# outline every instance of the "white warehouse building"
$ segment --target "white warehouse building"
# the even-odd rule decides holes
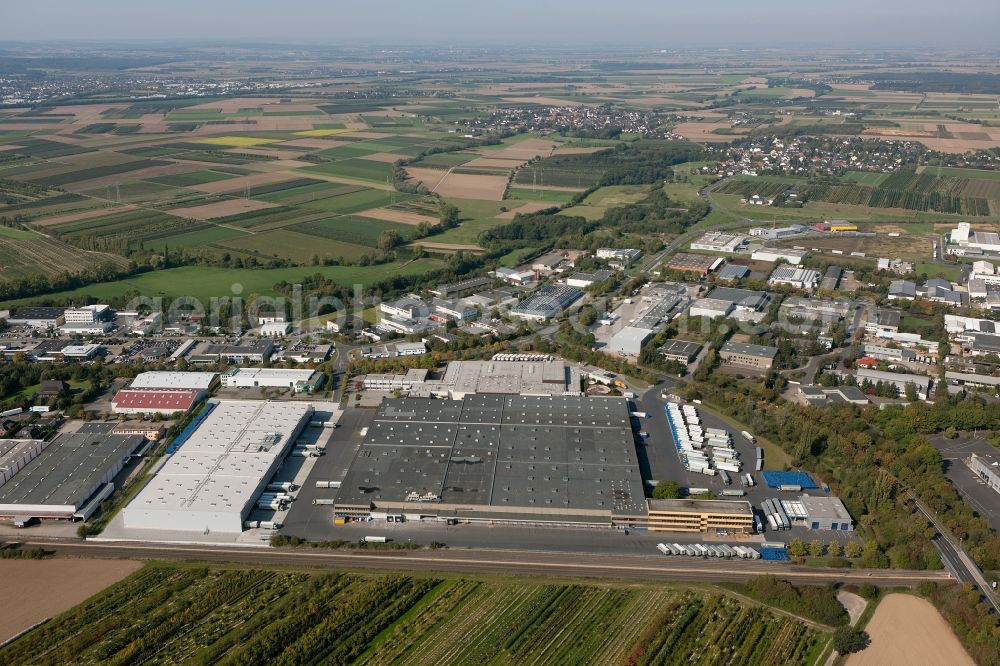
[[[220,401],[122,512],[125,528],[207,533],[238,533],[242,531],[244,521],[254,509],[257,499],[302,431],[310,422],[314,409],[309,403],[283,401]]]
[[[130,388],[137,389],[194,389],[207,391],[212,388],[218,373],[212,372],[159,371],[158,371],[149,371],[138,374],[131,382]]]
[[[234,388],[253,388],[258,387],[291,388],[310,381],[316,371],[311,369],[254,368],[237,368],[221,376],[221,383],[223,387]]]

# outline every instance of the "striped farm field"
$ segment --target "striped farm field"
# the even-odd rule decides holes
[[[814,664],[830,635],[787,616],[710,591],[695,591],[677,587],[461,578],[436,578],[401,574],[365,575],[151,564],[72,609],[0,648],[0,662],[51,665],[70,663],[327,664],[363,664],[425,666],[444,664],[744,664]]]
[[[295,136],[314,137],[323,137],[346,133],[354,131],[354,130],[347,128],[329,128],[325,129],[314,129],[294,132]]]
[[[355,158],[351,158],[335,162],[324,163],[309,167],[304,167],[301,171],[355,180],[371,181],[379,183],[385,183],[387,179],[391,178],[393,167],[391,163]]]

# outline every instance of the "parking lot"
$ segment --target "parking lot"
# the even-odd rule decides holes
[[[928,437],[931,444],[940,451],[944,460],[944,473],[959,494],[975,511],[985,518],[994,530],[1000,531],[1000,494],[993,490],[969,468],[965,461],[974,453],[998,456],[998,451],[983,439],[966,437],[950,440],[939,434]]]
[[[650,418],[634,419],[638,427],[648,432],[650,436],[638,444],[640,463],[644,479],[652,481],[673,480],[685,488],[706,489],[717,497],[725,489],[743,490],[746,496],[726,498],[748,500],[757,511],[766,499],[794,500],[804,493],[815,495],[825,495],[822,489],[793,492],[768,488],[759,472],[755,472],[756,446],[743,437],[740,431],[716,415],[696,405],[703,427],[729,430],[732,437],[732,447],[739,452],[744,467],[740,474],[729,473],[732,483],[727,486],[720,475],[708,476],[686,470],[677,454],[676,444],[669,428],[664,409],[667,401],[660,397],[660,391],[652,389],[639,399],[638,409],[648,413]],[[794,526],[789,530],[773,531],[765,525],[766,540],[787,542],[798,537],[808,542],[814,539],[825,541],[836,539],[843,542],[852,538],[852,532],[815,531],[803,526]],[[747,486],[738,478],[748,473],[752,475],[755,485]],[[763,470],[772,469],[765,456]]]

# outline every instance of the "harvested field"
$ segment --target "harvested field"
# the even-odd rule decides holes
[[[135,205],[124,205],[111,210],[105,207],[101,207],[39,219],[32,221],[32,225],[38,227],[52,226],[74,221],[83,220],[95,217],[105,216],[113,212],[123,212],[128,210],[135,209]]]
[[[552,151],[558,146],[555,142],[543,139],[537,139],[533,138],[515,142],[498,150],[492,150],[482,153],[486,156],[493,159],[501,159],[526,161],[535,157],[551,155]]]
[[[916,664],[947,664],[951,666],[971,666],[975,664],[945,621],[929,601],[907,594],[890,594],[881,601],[866,629],[871,638],[871,645],[863,651],[849,656],[847,660],[848,666],[910,666]]]
[[[483,250],[479,245],[473,244],[451,243],[438,242],[422,240],[417,240],[412,245],[419,245],[427,251],[432,252],[453,253],[459,251],[483,252]]]
[[[489,157],[480,157],[464,164],[462,168],[478,168],[501,169],[512,169],[521,165],[527,162],[527,160],[521,159],[508,159]]]
[[[443,170],[424,168],[419,168],[407,167],[406,170],[412,180],[423,182],[426,187],[433,191],[444,178],[447,172]]]
[[[717,129],[730,128],[732,124],[728,121],[722,122],[700,123],[702,122],[680,123],[674,130],[675,133],[680,135],[687,139],[694,141],[709,142],[727,142],[733,140],[733,135],[724,135],[712,133]]]
[[[411,212],[382,207],[368,210],[356,213],[358,216],[363,217],[394,222],[411,225],[418,225],[425,222],[433,226],[440,222],[436,218]]]
[[[588,154],[589,154],[609,149],[609,146],[561,146],[552,151],[552,155]]]
[[[502,200],[507,185],[508,179],[506,175],[478,175],[449,173],[431,190],[444,197],[450,197],[496,201]]]
[[[5,597],[18,602],[6,605],[4,613],[0,617],[0,641],[6,640],[45,619],[55,617],[136,571],[142,566],[140,562],[125,560],[52,559],[48,560],[0,560],[0,575],[5,581]]]
[[[248,186],[253,187],[298,179],[298,177],[283,173],[271,172],[273,173],[262,173],[216,181],[191,186],[191,189],[210,194],[243,190]]]
[[[391,163],[404,159],[409,159],[409,156],[387,152],[378,152],[360,157],[363,159]]]
[[[172,209],[166,212],[172,215],[199,220],[206,220],[238,214],[246,212],[276,207],[278,204],[252,199],[244,199],[240,198],[215,202],[199,206]]]

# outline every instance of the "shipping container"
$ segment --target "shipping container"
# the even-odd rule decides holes
[[[736,497],[742,497],[746,495],[745,491],[738,489],[725,489],[721,492],[723,496]]]

